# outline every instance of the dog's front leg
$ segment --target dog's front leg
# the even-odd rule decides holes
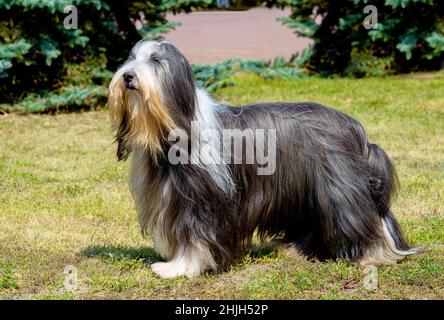
[[[200,243],[197,245],[193,244],[189,244],[185,246],[181,245],[178,246],[172,259],[167,262],[158,262],[151,265],[152,271],[162,278],[169,279],[181,276],[193,277],[197,276],[204,271],[208,269],[216,269],[216,265],[210,251],[206,245]]]

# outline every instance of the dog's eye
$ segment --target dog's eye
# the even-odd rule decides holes
[[[159,56],[155,54],[153,54],[149,57],[148,62],[159,63],[161,62],[161,60]]]

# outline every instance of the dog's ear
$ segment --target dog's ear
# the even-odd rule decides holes
[[[117,148],[117,152],[116,154],[118,161],[123,161],[127,160],[128,157],[131,152],[131,147],[129,143],[127,142],[125,138],[129,131],[126,114],[123,117],[119,127],[116,134],[116,138],[115,143],[116,141],[118,145]]]

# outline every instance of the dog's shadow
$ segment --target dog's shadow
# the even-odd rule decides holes
[[[283,242],[279,240],[271,240],[273,241],[265,242],[261,243],[252,245],[248,253],[248,256],[253,259],[261,259],[269,257],[275,257],[278,253],[280,248],[284,246]]]
[[[90,246],[80,251],[77,255],[90,258],[99,258],[109,262],[120,262],[136,260],[146,265],[161,261],[165,261],[152,247],[142,247],[112,246],[99,246]],[[277,242],[272,241],[267,243],[257,244],[252,246],[246,255],[253,259],[259,259],[267,257],[271,257],[277,254],[279,245]]]
[[[151,264],[159,261],[163,261],[160,255],[156,253],[154,249],[149,247],[138,247],[116,246],[91,246],[86,248],[79,252],[79,256],[91,257],[89,258],[95,257],[110,261],[138,260],[146,264]]]

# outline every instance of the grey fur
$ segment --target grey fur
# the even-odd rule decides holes
[[[151,231],[153,223],[160,227],[171,251],[167,259],[173,259],[176,251],[186,252],[190,248],[194,250],[193,257],[206,257],[197,273],[209,268],[224,268],[240,258],[248,247],[256,229],[261,239],[282,238],[309,256],[324,259],[344,258],[354,261],[374,260],[378,263],[390,263],[416,251],[409,247],[403,237],[398,223],[390,210],[390,202],[397,183],[394,168],[386,153],[378,146],[370,143],[361,124],[343,113],[315,103],[285,103],[277,102],[255,104],[239,107],[215,106],[214,127],[220,130],[232,128],[275,129],[277,133],[277,168],[273,175],[257,176],[258,163],[224,165],[218,169],[190,164],[170,164],[166,156],[173,143],[165,140],[155,162],[149,150],[138,149],[138,161],[144,164],[136,167],[136,175],[144,177],[134,191],[143,231]],[[154,65],[161,88],[164,105],[178,127],[189,133],[191,122],[204,103],[198,99],[191,69],[185,57],[171,44],[161,43],[145,62]],[[119,159],[125,159],[134,147],[125,140],[126,123],[122,123],[117,134]],[[219,172],[234,183],[232,192],[224,192],[213,178]],[[166,203],[162,192],[167,183],[170,187]],[[177,275],[190,273],[177,271]]]

